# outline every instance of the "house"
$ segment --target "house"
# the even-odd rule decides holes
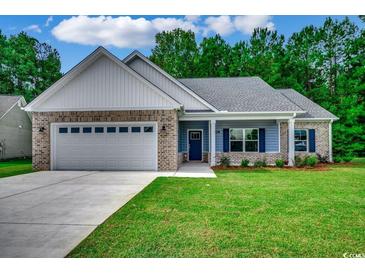
[[[204,161],[213,166],[218,164],[223,155],[229,156],[234,164],[239,164],[244,157],[252,161],[264,159],[271,165],[278,159],[287,160],[289,165],[293,165],[295,154],[318,154],[332,161],[331,123],[338,118],[292,89],[276,90],[257,77],[186,79],[175,79],[137,51],[133,52],[122,61],[101,46],[92,53],[28,105],[24,108],[33,115],[33,167],[38,170],[176,170],[183,161]]]
[[[20,109],[26,105],[25,99],[21,96],[10,96],[0,95],[0,160],[24,157],[30,157],[32,153],[32,128],[31,119],[25,111]]]

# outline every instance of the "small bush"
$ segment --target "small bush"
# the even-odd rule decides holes
[[[322,156],[321,154],[317,153],[316,156],[317,154],[317,158],[320,163],[328,163],[329,161],[329,160],[328,156]]]
[[[265,160],[262,161],[260,160],[254,162],[254,167],[261,168],[262,167],[266,167],[266,165],[267,165]]]
[[[313,155],[314,156],[310,156],[306,157],[305,162],[306,165],[313,167],[318,163],[318,161],[317,157]]]
[[[354,157],[351,155],[347,155],[343,157],[342,160],[347,163],[352,161]]]
[[[244,167],[248,167],[249,166],[249,162],[251,162],[247,159],[242,159],[241,162],[241,166]]]
[[[226,156],[222,156],[220,161],[220,165],[224,166],[225,167],[229,167],[231,163],[231,161],[230,157]]]
[[[305,159],[304,159],[301,157],[297,155],[296,154],[294,161],[295,166],[297,167],[301,167],[305,166]]]
[[[334,164],[335,163],[341,163],[342,159],[340,156],[337,156],[333,157]]]
[[[285,164],[284,160],[280,159],[276,160],[275,163],[276,167],[283,168]]]

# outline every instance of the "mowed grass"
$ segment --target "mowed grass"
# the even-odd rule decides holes
[[[352,166],[347,165],[331,167],[329,171],[306,171],[268,169],[240,171],[216,171],[218,179],[168,178],[158,178],[112,216],[70,253],[68,257],[343,257],[344,253],[365,253],[365,160],[359,160]]]
[[[0,178],[23,174],[32,172],[32,161],[29,159],[18,159],[16,160],[12,160],[8,161],[0,162]]]

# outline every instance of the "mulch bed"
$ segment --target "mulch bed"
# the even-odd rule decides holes
[[[280,168],[273,166],[269,166],[260,168],[251,166],[250,167],[232,166],[227,167],[221,166],[215,166],[211,168],[214,170],[240,170],[244,171],[245,170],[249,171],[266,169],[271,170],[275,169],[278,170],[282,169],[287,170],[291,170],[310,171],[328,171],[332,165],[345,165],[343,164],[319,164],[314,167],[292,167],[286,166],[282,168]],[[346,163],[346,165],[351,165],[351,163]]]

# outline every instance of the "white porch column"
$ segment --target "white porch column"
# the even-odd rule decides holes
[[[216,120],[210,120],[210,166],[215,166],[216,164],[216,160],[215,156],[216,152]]]
[[[332,119],[329,124],[329,162],[333,162],[332,147],[332,121],[333,123]]]
[[[293,119],[289,119],[288,122],[288,165],[290,166],[294,166],[295,151],[294,136],[294,126],[295,120]]]

